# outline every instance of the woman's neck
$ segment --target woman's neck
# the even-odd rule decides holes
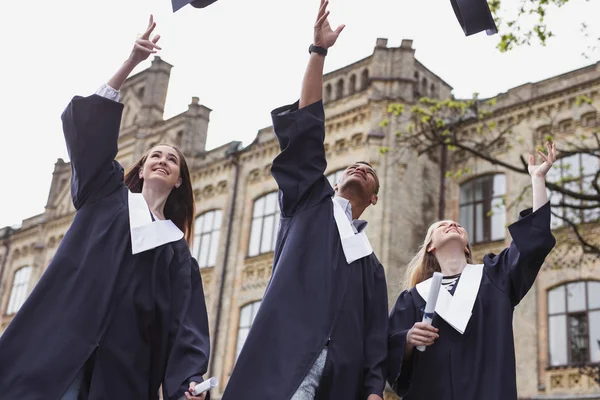
[[[440,266],[442,274],[445,276],[451,276],[461,274],[467,263],[464,251],[460,246],[452,246],[449,244],[443,248],[437,249],[435,251],[435,255]]]
[[[149,207],[150,211],[154,214],[156,218],[163,220],[166,219],[164,215],[164,208],[169,195],[170,195],[170,191],[166,192],[150,188],[148,185],[144,185],[142,189],[142,194],[145,200]]]

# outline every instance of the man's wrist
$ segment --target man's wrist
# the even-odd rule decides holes
[[[328,49],[325,48],[316,44],[311,44],[309,47],[309,53],[315,53],[320,55],[325,56],[328,54]]]

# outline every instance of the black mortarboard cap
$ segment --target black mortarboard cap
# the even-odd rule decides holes
[[[488,4],[486,0],[450,0],[457,18],[466,36],[478,33],[485,30],[488,35],[492,35],[498,32]]]
[[[194,7],[197,8],[204,8],[208,6],[217,1],[218,0],[171,0],[172,2],[173,12],[175,12],[187,5],[189,4]]]

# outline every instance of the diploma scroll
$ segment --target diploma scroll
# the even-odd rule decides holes
[[[443,274],[439,272],[434,272],[432,279],[427,301],[424,313],[422,322],[431,325],[434,315],[434,313],[441,285]],[[417,350],[422,352],[426,350],[426,346],[417,346]]]
[[[218,379],[214,377],[212,377],[195,386],[194,390],[191,394],[195,396],[199,395],[205,392],[210,390],[218,385]]]
[[[193,396],[197,396],[212,389],[217,386],[218,386],[218,379],[214,377],[211,377],[203,382],[196,385],[194,389],[190,394]],[[183,396],[178,399],[181,400],[185,400],[185,396]]]

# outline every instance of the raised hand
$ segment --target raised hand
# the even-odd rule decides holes
[[[328,20],[330,12],[326,10],[329,2],[328,0],[321,0],[320,7],[316,22],[314,28],[314,45],[318,47],[322,47],[327,49],[334,45],[343,29],[345,28],[345,25],[341,25],[336,28],[336,30],[332,30]]]
[[[156,26],[156,22],[154,22],[152,14],[150,15],[148,27],[142,36],[135,41],[134,47],[129,57],[129,61],[133,63],[138,64],[143,61],[147,59],[150,55],[155,53],[162,48],[156,45],[156,44],[160,38],[160,35],[156,35],[150,39],[150,35],[151,35]]]
[[[542,159],[543,163],[539,165],[534,165],[534,157],[531,153],[529,156],[529,163],[528,170],[529,174],[533,177],[545,178],[546,175],[556,160],[556,144],[547,142],[546,146],[548,154],[544,154],[541,150],[537,150],[537,152]]]

